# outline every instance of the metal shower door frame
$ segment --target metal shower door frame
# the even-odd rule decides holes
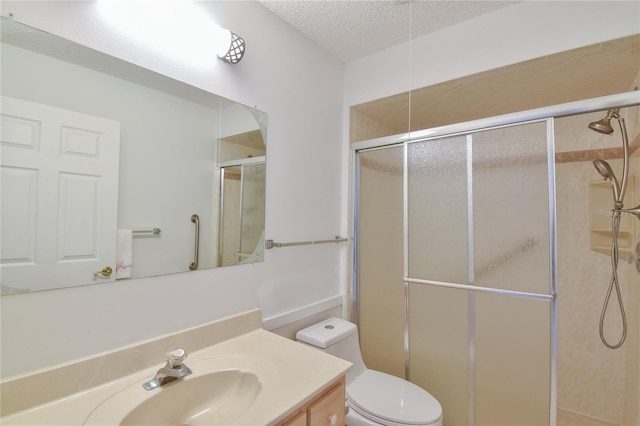
[[[351,310],[351,319],[359,326],[358,240],[359,210],[358,199],[360,174],[358,156],[359,152],[383,148],[403,146],[403,193],[404,270],[403,275],[405,315],[404,340],[405,377],[409,378],[410,361],[409,356],[409,310],[408,287],[409,283],[425,284],[467,290],[470,298],[478,291],[547,301],[551,303],[550,360],[550,376],[549,403],[550,415],[549,424],[555,426],[557,406],[557,324],[556,301],[557,250],[556,233],[555,175],[554,118],[580,114],[617,107],[640,105],[640,91],[624,93],[557,105],[429,129],[353,143],[350,148],[351,183],[350,188],[350,233],[353,237],[353,249],[350,254]],[[529,123],[537,121],[547,121],[547,142],[549,197],[550,286],[548,294],[528,293],[498,289],[414,279],[408,276],[408,188],[407,182],[408,150],[408,143],[454,136],[469,135],[480,131]],[[473,392],[470,392],[470,424],[473,425]],[[473,263],[469,264],[469,274],[473,274]],[[470,337],[470,347],[473,343],[473,337]],[[471,145],[469,139],[467,145],[469,150]],[[467,232],[474,232],[471,226]],[[470,357],[473,351],[471,347]]]
[[[467,291],[468,327],[469,332],[468,343],[469,388],[468,401],[469,412],[468,425],[475,425],[475,371],[476,367],[475,293],[488,293],[505,296],[544,301],[550,303],[550,350],[550,413],[555,413],[554,403],[556,390],[555,381],[556,337],[557,339],[555,318],[556,306],[556,269],[555,265],[556,253],[555,218],[555,168],[553,118],[542,118],[528,121],[511,123],[462,132],[456,136],[464,136],[467,156],[466,161],[467,221],[467,248],[468,266],[467,277],[469,284],[463,284],[415,278],[411,277],[409,271],[409,205],[409,170],[408,145],[433,140],[438,140],[457,135],[435,136],[414,139],[405,142],[404,183],[404,245],[405,249],[403,279],[405,287],[405,377],[410,380],[410,323],[409,295],[408,288],[409,284],[423,285]],[[474,181],[473,166],[473,140],[476,133],[514,127],[525,126],[538,123],[546,123],[547,178],[548,186],[549,218],[549,252],[550,270],[548,294],[527,292],[475,285],[474,252],[474,220],[473,185]]]

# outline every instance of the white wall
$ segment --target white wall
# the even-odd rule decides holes
[[[222,25],[241,35],[247,41],[247,54],[239,64],[231,65],[218,61],[209,69],[190,68],[156,52],[147,52],[105,27],[95,9],[97,2],[2,2],[2,15],[12,12],[16,20],[45,30],[245,104],[256,107],[268,113],[266,237],[280,242],[330,238],[341,232],[340,202],[341,120],[343,65],[291,30],[257,2],[202,2],[201,6]],[[2,298],[2,376],[9,376],[83,356],[260,306],[266,319],[340,295],[344,245],[320,246],[267,250],[264,263],[187,273],[100,286],[89,286]],[[201,55],[213,55],[208,50]]]

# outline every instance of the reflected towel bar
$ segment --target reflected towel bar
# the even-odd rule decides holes
[[[142,235],[158,235],[162,232],[160,228],[152,228],[150,229],[136,229],[132,230],[132,234],[135,236]]]
[[[349,240],[346,238],[342,238],[336,235],[335,239],[327,240],[317,240],[297,242],[283,243],[278,243],[271,240],[265,240],[265,249],[277,248],[294,246],[313,245],[330,243],[334,243],[345,242]]]

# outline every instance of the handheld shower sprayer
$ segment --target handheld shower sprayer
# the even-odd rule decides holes
[[[610,109],[604,119],[590,123],[588,127],[596,132],[611,135],[614,131],[610,123],[611,119],[615,118],[618,122],[621,130],[623,146],[623,174],[622,179],[620,183],[608,162],[602,159],[598,159],[592,162],[599,174],[605,179],[610,181],[613,191],[614,207],[611,219],[612,233],[611,257],[612,273],[608,289],[600,317],[599,330],[601,340],[605,346],[611,349],[616,349],[622,346],[626,338],[627,332],[626,316],[618,279],[617,270],[619,254],[618,249],[618,233],[620,222],[620,217],[623,212],[635,215],[640,219],[640,206],[630,209],[623,209],[628,177],[629,159],[629,146],[625,122],[619,113],[619,109]],[[609,343],[604,333],[604,322],[611,295],[615,288],[622,321],[622,333],[619,342],[614,344]]]
[[[614,206],[618,209],[623,208],[622,201],[620,195],[620,186],[618,181],[609,163],[601,159],[597,159],[592,162],[598,172],[605,180],[609,180],[611,184],[613,190]]]

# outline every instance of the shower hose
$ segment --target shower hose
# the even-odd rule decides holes
[[[601,313],[599,325],[599,331],[602,342],[605,346],[611,349],[616,349],[622,346],[626,338],[627,330],[627,323],[617,272],[618,260],[619,256],[618,249],[618,234],[620,223],[621,212],[617,211],[613,211],[612,218],[612,235],[613,237],[611,249],[611,258],[612,272],[608,290]],[[610,344],[607,340],[604,334],[604,322],[610,298],[614,288],[616,293],[622,320],[622,334],[618,343],[614,344]]]

